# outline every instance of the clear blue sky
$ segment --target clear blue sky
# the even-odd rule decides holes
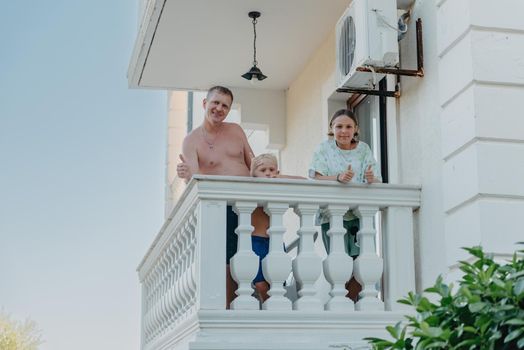
[[[94,0],[2,1],[0,12],[0,307],[17,319],[29,317],[39,324],[46,342],[41,348],[46,350],[139,349],[140,291],[135,269],[162,223],[165,155],[166,93],[161,91],[131,90],[127,88],[126,72],[137,30],[137,0]]]

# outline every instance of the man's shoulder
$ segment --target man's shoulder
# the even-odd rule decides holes
[[[244,133],[244,131],[240,125],[236,123],[229,122],[225,122],[223,123],[224,129],[225,131],[233,133]]]
[[[185,139],[189,140],[198,137],[199,133],[201,133],[201,130],[199,130],[203,127],[199,126],[188,133],[185,137]]]

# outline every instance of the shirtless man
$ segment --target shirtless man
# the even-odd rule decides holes
[[[203,124],[195,129],[184,138],[182,149],[181,162],[177,166],[177,175],[188,183],[193,174],[240,176],[250,176],[251,160],[254,156],[243,129],[237,124],[224,121],[230,110],[233,100],[233,93],[228,89],[221,86],[215,86],[209,90],[206,97],[203,101],[203,107],[205,111]],[[238,224],[238,219],[229,205],[227,211],[227,229],[226,294],[226,308],[228,308],[235,295],[236,284],[231,275],[229,263],[231,257],[237,252],[237,237],[234,231]]]

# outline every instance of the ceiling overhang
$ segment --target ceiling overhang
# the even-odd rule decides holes
[[[350,0],[179,0],[143,0],[147,3],[128,71],[129,87],[180,90],[205,90],[214,85],[223,85],[233,88],[253,88],[252,83],[240,77],[253,65],[253,27],[247,12],[256,10],[262,14],[257,23],[257,54],[258,66],[268,78],[256,84],[259,89],[286,90],[307,63],[313,53],[334,30],[336,22],[349,4]],[[398,0],[409,4],[413,0]]]

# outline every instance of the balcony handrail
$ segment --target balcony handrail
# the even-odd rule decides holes
[[[206,175],[195,175],[191,179],[149,248],[137,268],[141,283],[154,262],[150,260],[156,251],[160,251],[165,243],[169,240],[169,232],[175,232],[167,229],[172,225],[177,225],[198,200],[205,199],[227,200],[229,205],[238,200],[252,201],[255,197],[257,202],[284,202],[292,205],[296,203],[307,203],[318,204],[322,207],[329,204],[346,205],[350,207],[360,205],[370,205],[385,208],[389,206],[396,206],[416,208],[420,207],[420,185],[408,185],[375,183],[371,185],[367,184],[351,184],[342,185],[335,181],[322,181],[306,179],[276,179],[230,176]]]
[[[235,231],[238,236],[238,248],[230,262],[230,272],[239,285],[235,292],[237,296],[229,306],[234,312],[251,310],[331,312],[396,312],[403,308],[394,302],[410,290],[415,289],[414,212],[420,205],[421,190],[419,186],[382,184],[353,184],[343,185],[333,181],[319,181],[303,179],[277,179],[198,175],[189,182],[137,269],[142,287],[142,330],[143,348],[152,349],[173,334],[195,329],[202,311],[223,311],[226,307],[226,278],[219,272],[226,259],[227,206],[231,206],[239,218]],[[269,252],[262,262],[264,276],[270,285],[269,298],[260,304],[253,296],[252,282],[260,263],[251,246],[252,214],[256,207],[263,207],[269,218]],[[345,251],[343,217],[349,209],[360,219],[357,237],[360,248],[360,255],[354,261]],[[314,241],[319,232],[315,219],[319,209],[330,219],[329,234],[331,244],[324,259],[317,251]],[[346,297],[345,283],[354,276],[362,287],[356,302]],[[282,249],[286,232],[300,237],[289,246],[287,252]],[[294,213],[293,220],[284,220],[290,209]],[[298,219],[299,227],[295,228],[294,219]],[[381,244],[382,249],[378,253],[377,242]]]

